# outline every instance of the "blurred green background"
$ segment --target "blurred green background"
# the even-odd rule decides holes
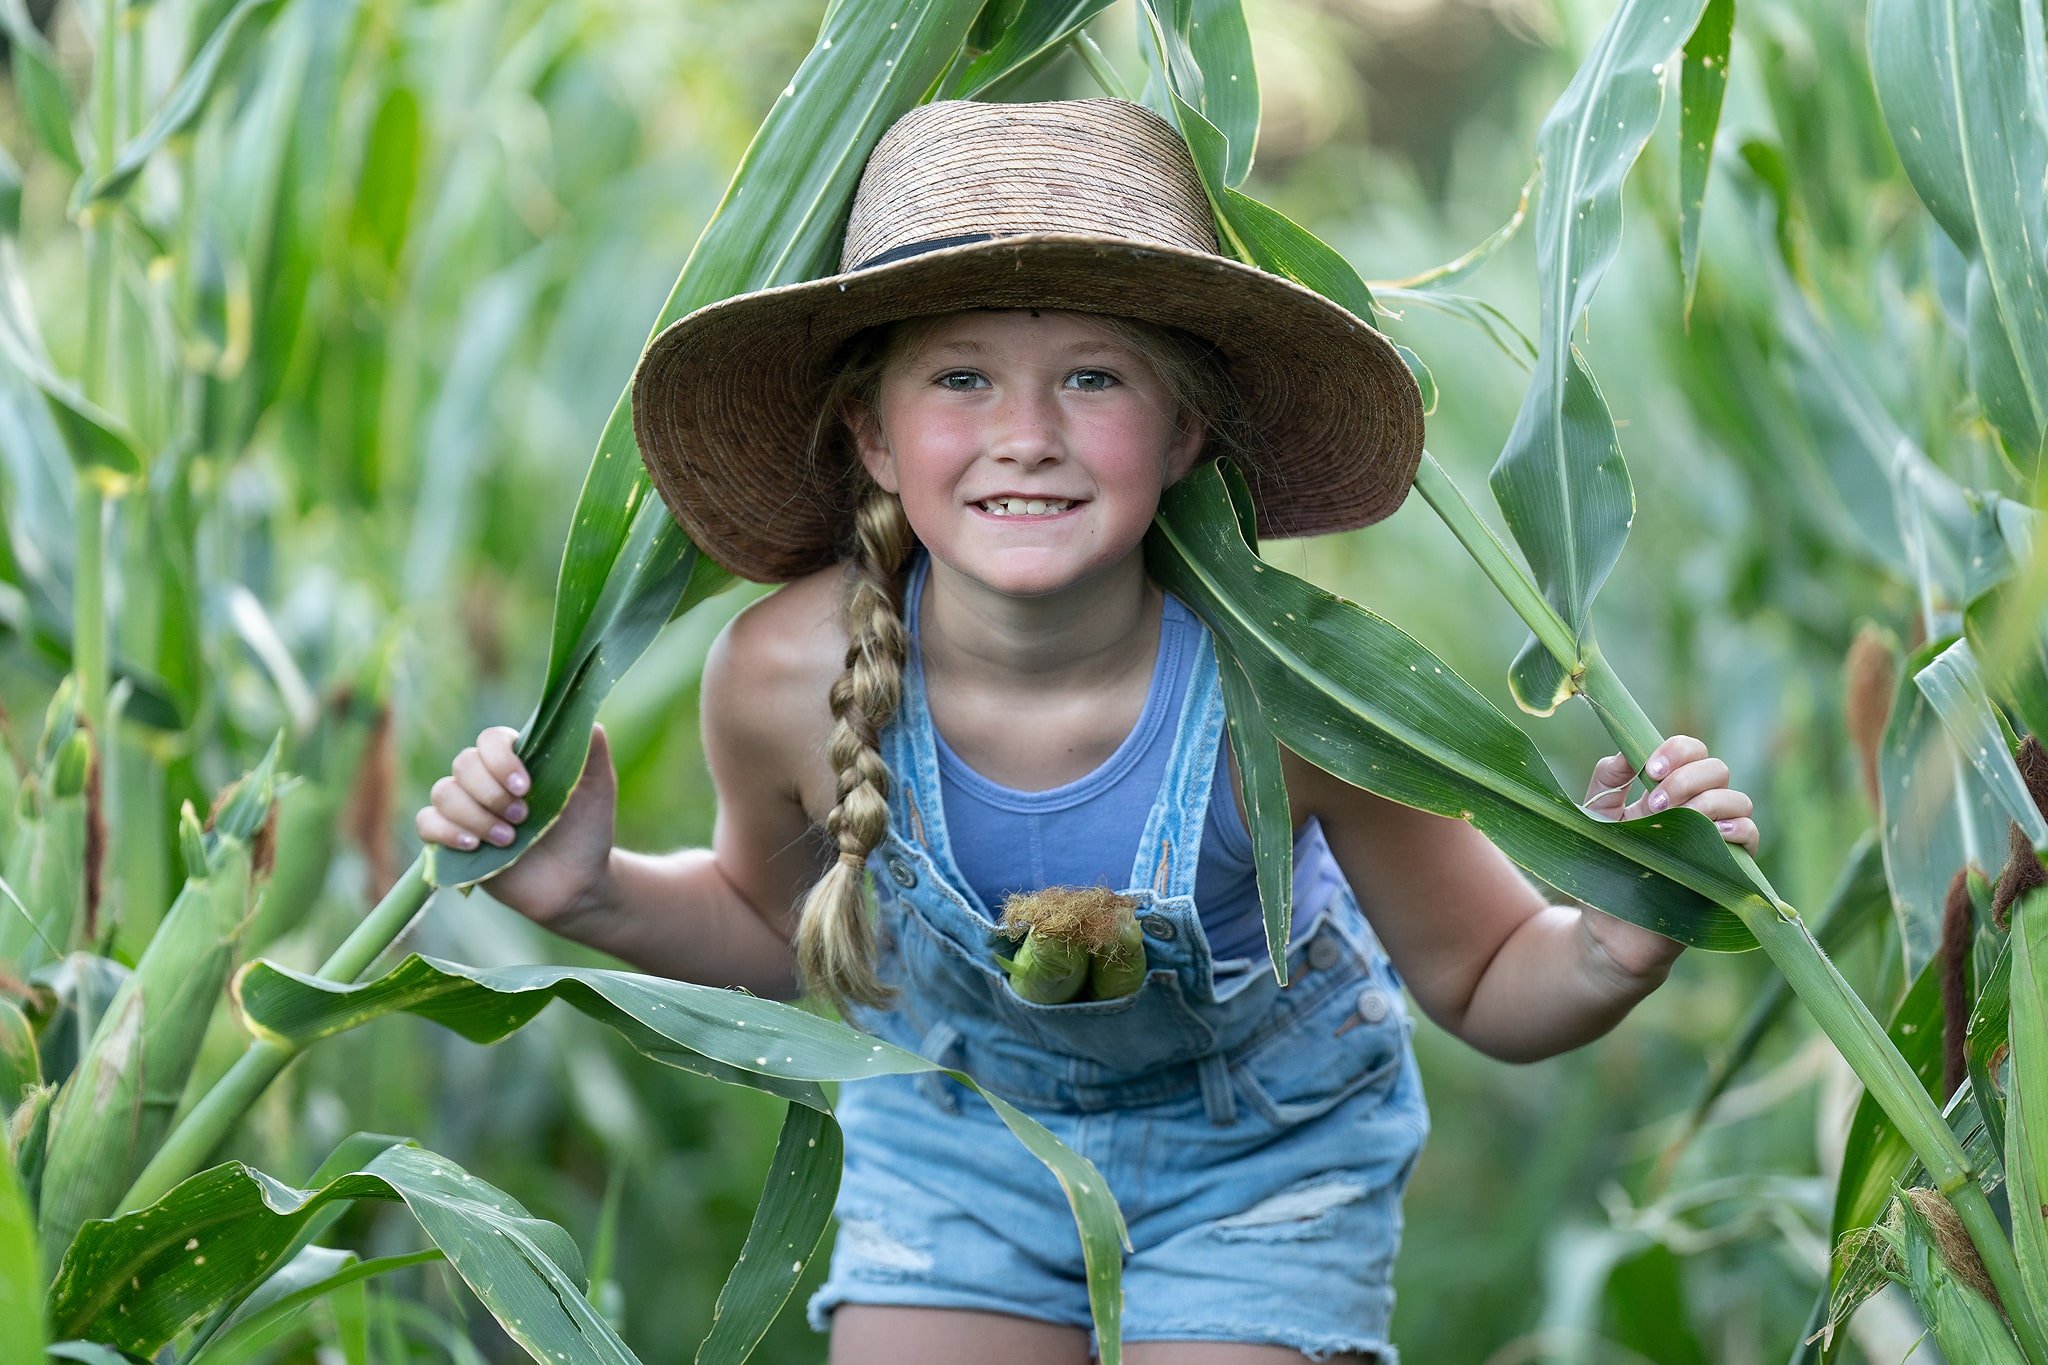
[[[116,953],[146,943],[168,882],[175,796],[219,789],[285,729],[306,833],[279,863],[316,878],[311,915],[262,925],[248,947],[301,967],[315,963],[412,854],[412,809],[482,726],[522,723],[543,673],[553,578],[589,451],[669,286],[754,129],[813,39],[818,0],[295,0],[239,50],[232,88],[175,149],[182,187],[145,178],[139,216],[198,242],[173,279],[137,265],[118,285],[130,319],[208,376],[196,431],[145,409],[124,414],[164,456],[148,489],[115,503],[109,613],[135,719],[157,689],[191,711],[184,726],[131,726],[108,782],[119,829],[162,831],[116,852],[104,898]],[[1739,25],[1695,307],[1684,319],[1677,266],[1675,94],[1633,180],[1622,252],[1579,339],[1618,418],[1639,504],[1630,545],[1602,600],[1602,645],[1665,730],[1703,736],[1757,801],[1765,870],[1792,903],[1817,906],[1872,812],[1843,722],[1841,660],[1863,619],[1908,636],[1917,601],[1894,555],[1872,548],[1826,414],[1806,403],[1779,267],[1791,263],[1824,332],[1901,424],[1968,483],[1997,473],[1983,435],[1954,435],[1960,359],[1939,326],[1944,262],[1892,158],[1864,73],[1859,15],[1801,0],[1759,0]],[[1785,1360],[1823,1275],[1831,1179],[1854,1086],[1834,1053],[1793,1017],[1700,1135],[1660,1171],[1656,1159],[1771,970],[1764,961],[1693,953],[1615,1034],[1576,1054],[1524,1068],[1491,1063],[1425,1025],[1417,1039],[1437,1126],[1410,1193],[1394,1338],[1411,1362]],[[609,1033],[562,1011],[490,1050],[401,1018],[318,1048],[266,1096],[238,1146],[292,1177],[358,1127],[414,1135],[566,1226],[592,1255],[603,1304],[648,1359],[680,1358],[702,1334],[751,1215],[781,1112],[778,1102],[645,1065]],[[1607,14],[1584,0],[1249,0],[1265,113],[1252,190],[1338,245],[1370,281],[1398,280],[1458,256],[1508,220],[1532,168],[1536,131]],[[1523,627],[1417,498],[1389,521],[1349,536],[1267,546],[1268,558],[1391,617],[1527,726],[1574,796],[1607,745],[1589,710],[1574,704],[1546,723],[1519,716],[1503,680]],[[68,621],[73,487],[47,412],[0,376],[0,488],[9,549],[0,580],[0,692],[20,751],[65,667],[52,635]],[[745,590],[673,624],[603,709],[621,772],[620,842],[650,850],[704,842],[713,812],[695,724],[703,652]],[[1428,445],[1476,501],[1513,420],[1528,371],[1465,321],[1415,308],[1382,324],[1430,364],[1441,390]],[[82,351],[84,266],[57,167],[22,154],[21,274],[60,368]],[[591,960],[488,900],[441,894],[408,946],[473,963]],[[436,1272],[393,1296],[388,1329],[425,1359],[518,1354],[460,1288]],[[1536,267],[1524,231],[1463,287],[1533,331]],[[1899,1360],[1918,1332],[1881,1301],[1857,1317],[1851,1359]],[[1882,1010],[1898,983],[1891,951],[1872,943],[1842,964]],[[820,1258],[760,1358],[822,1360],[799,1310]],[[1097,94],[1068,56],[1008,98]],[[1110,59],[1136,69],[1126,4],[1096,26]],[[76,10],[47,20],[67,71],[88,60]],[[159,0],[150,24],[207,24],[221,4]],[[410,1247],[404,1227],[357,1213],[359,1246]],[[223,1014],[195,1089],[233,1060],[239,1041]],[[13,86],[0,104],[0,146],[29,142]],[[170,76],[139,46],[133,79],[153,89]],[[174,287],[201,301],[194,325],[162,300]],[[130,379],[156,363],[139,343],[117,362]]]

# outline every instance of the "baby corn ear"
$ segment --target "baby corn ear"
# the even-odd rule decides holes
[[[1030,893],[1013,894],[1004,901],[1002,925],[1009,934],[1026,939],[1013,960],[998,959],[1009,973],[1016,993],[1037,1003],[1063,1003],[1079,996],[1086,985],[1091,999],[1110,999],[1133,993],[1142,983],[1146,967],[1143,939],[1135,917],[1136,900],[1103,888],[1053,887]]]

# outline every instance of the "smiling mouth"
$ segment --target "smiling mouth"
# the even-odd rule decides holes
[[[982,500],[974,505],[984,512],[1001,517],[1049,517],[1066,511],[1079,504],[1076,500],[1006,497]]]

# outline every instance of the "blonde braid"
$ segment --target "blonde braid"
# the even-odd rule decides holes
[[[827,753],[837,778],[837,801],[825,822],[825,832],[838,848],[838,858],[804,899],[796,939],[799,974],[805,986],[843,1009],[848,1002],[885,1007],[895,996],[876,976],[876,944],[862,896],[866,857],[888,833],[890,774],[879,748],[880,732],[898,711],[909,642],[901,610],[905,573],[914,540],[897,496],[873,487],[856,511],[856,550],[849,567],[845,612],[848,639],[845,670],[831,687],[830,701],[834,722]]]

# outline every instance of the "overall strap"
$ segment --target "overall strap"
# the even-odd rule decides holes
[[[920,549],[913,551],[912,565],[905,579],[903,613],[908,643],[898,711],[883,733],[882,750],[891,773],[890,816],[900,837],[927,850],[944,868],[952,865],[939,798],[937,752],[927,698],[918,628],[920,606],[928,571],[929,557]]]
[[[1202,626],[1165,773],[1145,825],[1129,886],[1149,889],[1162,896],[1192,896],[1194,889],[1201,845],[1224,727],[1224,705],[1213,640],[1206,626]]]

